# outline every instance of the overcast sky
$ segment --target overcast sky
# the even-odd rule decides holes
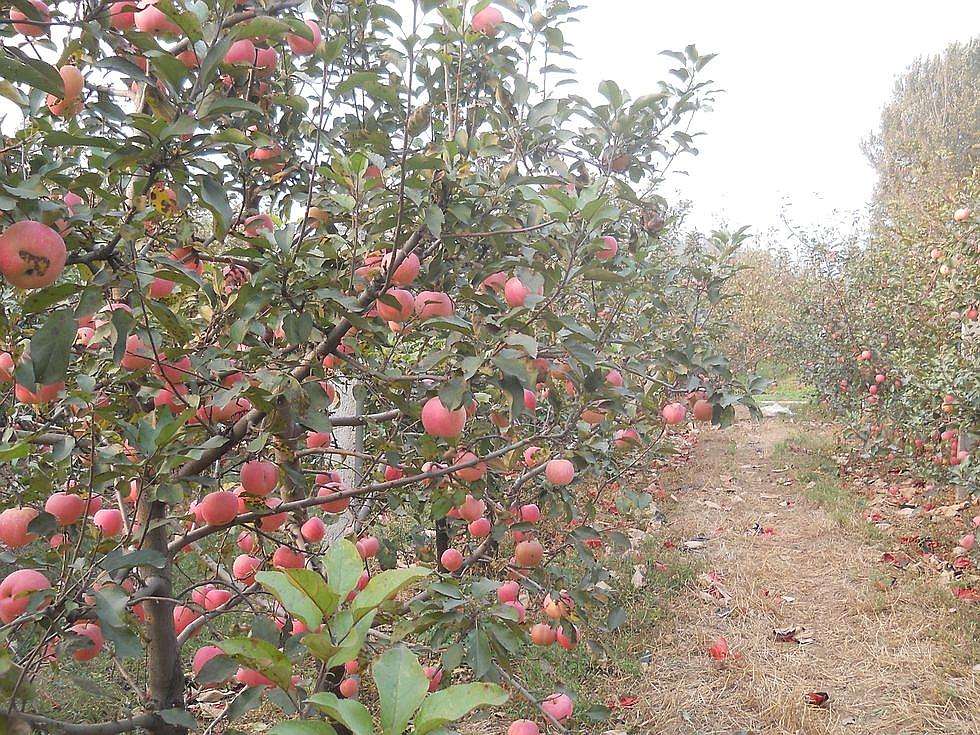
[[[896,76],[918,56],[938,54],[948,43],[980,34],[980,2],[941,0],[910,2],[903,0],[826,0],[814,1],[702,0],[695,2],[648,0],[584,0],[583,22],[566,32],[581,59],[578,77],[592,88],[602,79],[613,78],[635,95],[653,91],[671,61],[656,52],[695,43],[700,53],[720,53],[705,70],[724,90],[712,112],[702,115],[700,129],[708,133],[700,140],[701,156],[685,160],[690,176],[677,181],[681,194],[694,202],[694,223],[705,228],[724,222],[750,225],[758,233],[778,224],[781,204],[790,201],[793,219],[803,224],[825,222],[834,210],[859,211],[869,200],[875,178],[861,151],[859,142],[876,128]]]

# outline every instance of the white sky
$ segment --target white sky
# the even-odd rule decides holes
[[[648,0],[583,0],[582,22],[565,32],[580,58],[578,79],[591,90],[603,79],[614,79],[635,96],[653,91],[672,61],[657,52],[696,43],[699,53],[720,53],[704,70],[724,90],[711,113],[702,113],[699,129],[708,134],[698,139],[701,155],[683,160],[690,177],[673,177],[682,195],[695,203],[691,223],[706,229],[724,222],[734,226],[748,223],[757,234],[778,225],[781,204],[790,201],[793,221],[803,224],[826,222],[835,210],[858,211],[869,201],[875,178],[860,149],[860,141],[877,127],[880,111],[889,97],[895,77],[918,56],[939,53],[948,43],[980,34],[980,2],[961,0],[778,0],[702,0],[695,2]]]
[[[748,224],[757,235],[780,226],[780,211],[787,203],[793,220],[802,225],[828,223],[836,210],[849,218],[869,201],[875,176],[860,150],[860,141],[877,127],[881,108],[889,98],[894,80],[917,56],[937,54],[949,43],[980,35],[980,0],[669,0],[577,0],[584,6],[579,23],[566,26],[566,33],[580,59],[575,65],[582,92],[592,97],[599,81],[612,78],[635,97],[656,90],[658,81],[665,78],[672,61],[658,52],[695,43],[700,53],[719,53],[705,71],[723,90],[712,112],[701,113],[695,128],[708,134],[697,139],[702,154],[680,160],[663,193],[693,201],[692,224],[703,229]],[[4,100],[0,100],[5,132],[21,119]],[[404,11],[407,0],[394,0]],[[691,176],[677,176],[677,170],[686,170]]]

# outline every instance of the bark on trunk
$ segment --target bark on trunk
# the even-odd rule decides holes
[[[148,585],[153,589],[153,599],[147,599],[143,603],[147,618],[147,634],[148,688],[150,708],[156,711],[184,707],[184,680],[173,618],[174,603],[167,599],[173,597],[172,576],[172,561],[167,552],[167,505],[159,501],[143,501],[140,507],[139,520],[142,528],[151,528],[146,534],[141,548],[160,552],[166,559],[162,568],[144,567],[143,573]],[[186,728],[170,725],[158,719],[146,729],[154,735],[186,735]]]

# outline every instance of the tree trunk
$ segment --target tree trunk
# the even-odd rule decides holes
[[[184,704],[184,678],[173,617],[174,603],[167,599],[146,599],[143,603],[147,618],[147,649],[149,706],[154,710],[164,710],[172,708],[182,708]],[[167,505],[161,501],[141,499],[138,517],[141,528],[149,528],[145,535],[141,548],[160,552],[167,559],[161,568],[146,566],[143,570],[147,584],[152,590],[152,598],[169,598],[173,597],[172,576],[172,561],[167,551]],[[170,725],[159,720],[146,728],[154,735],[186,735],[186,728]]]

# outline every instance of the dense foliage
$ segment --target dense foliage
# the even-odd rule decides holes
[[[951,46],[941,57],[918,61],[899,79],[893,99],[883,112],[881,131],[868,141],[867,152],[879,176],[868,232],[855,236],[828,228],[819,232],[799,233],[792,244],[796,257],[777,289],[793,284],[784,306],[759,322],[776,337],[770,349],[783,349],[846,424],[866,453],[976,493],[980,490],[980,472],[974,457],[980,430],[980,228],[976,209],[980,192],[980,131],[976,124],[980,110],[980,43]]]
[[[56,731],[173,733],[212,725],[195,705],[209,685],[232,682],[222,719],[229,722],[265,698],[291,718],[277,732],[429,732],[507,696],[500,684],[533,700],[537,721],[568,722],[574,705],[562,692],[527,693],[514,676],[512,663],[529,643],[570,645],[621,619],[602,561],[604,549],[630,543],[592,529],[596,509],[581,485],[617,477],[634,452],[657,453],[665,430],[689,414],[726,423],[752,392],[712,347],[719,334],[714,309],[736,269],[731,260],[741,235],[680,238],[667,203],[654,192],[671,159],[691,151],[690,118],[713,92],[695,47],[674,54],[673,81],[638,99],[605,81],[597,103],[572,93],[562,28],[573,16],[567,2],[512,2],[505,17],[486,2],[419,0],[402,6],[361,0],[160,0],[44,3],[13,0],[1,32],[2,94],[19,109],[24,124],[3,142],[0,178],[3,377],[0,554],[0,677],[6,717]],[[37,687],[100,663],[129,690],[117,719],[75,727],[47,715]],[[371,697],[355,699],[370,660]]]

